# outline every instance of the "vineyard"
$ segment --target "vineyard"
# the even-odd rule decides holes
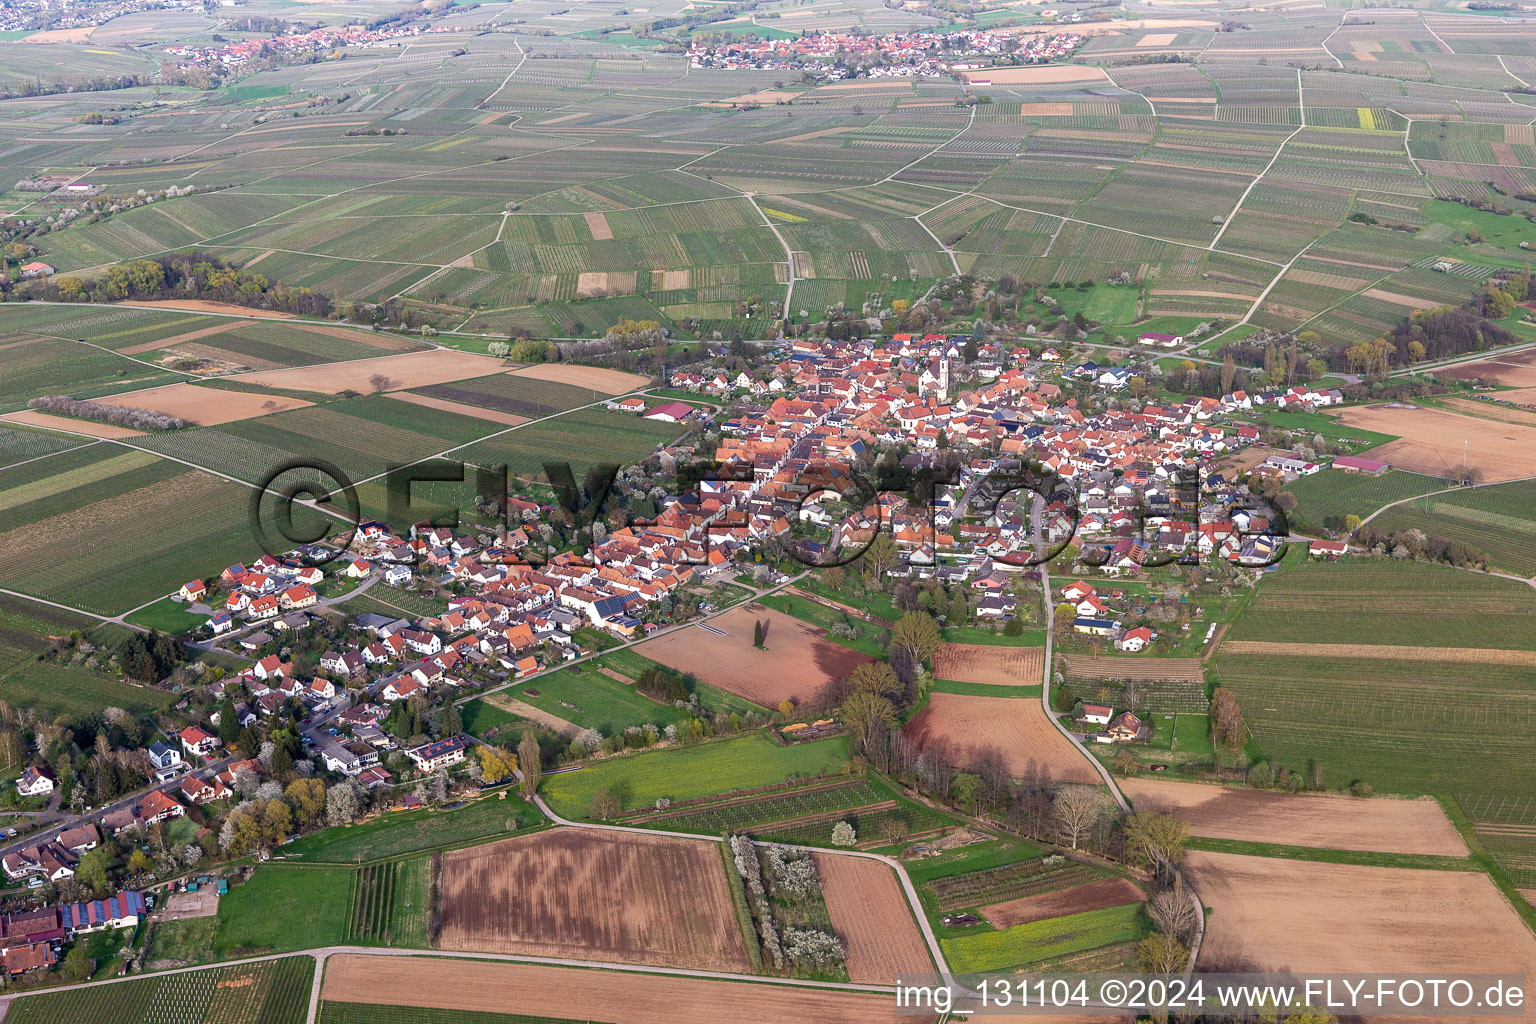
[[[99,1021],[115,1024],[302,1024],[306,1017],[315,964],[308,955],[135,979],[119,983],[55,993],[41,993],[17,998],[11,1005],[5,1019],[22,1024],[76,1024]]]
[[[366,866],[359,869],[352,916],[348,931],[348,943],[374,945],[424,947],[429,945],[429,926],[434,856],[420,855]]]
[[[1371,524],[1389,532],[1417,527],[1428,535],[1462,542],[1487,555],[1492,567],[1528,577],[1536,574],[1536,519],[1530,514],[1536,499],[1536,484],[1526,481],[1454,492],[1393,507]]]

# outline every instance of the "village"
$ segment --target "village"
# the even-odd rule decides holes
[[[1116,581],[1178,559],[1262,566],[1279,547],[1267,508],[1213,465],[1258,442],[1257,428],[1225,422],[1261,406],[1312,409],[1339,401],[1337,392],[1307,388],[1180,401],[1134,402],[1127,393],[1131,370],[1069,359],[1056,346],[1037,351],[947,335],[898,333],[884,339],[784,341],[747,374],[683,368],[669,375],[673,393],[705,395],[717,408],[631,396],[608,401],[612,411],[687,424],[702,419],[718,434],[711,472],[686,493],[669,493],[653,515],[598,533],[588,550],[538,558],[539,524],[558,511],[548,502],[509,495],[503,528],[360,522],[344,547],[306,545],[184,583],[175,599],[207,620],[186,639],[247,660],[244,670],[204,679],[160,721],[167,734],[134,755],[151,788],[4,856],[4,875],[47,896],[76,897],[143,882],[149,865],[87,890],[75,878],[103,840],[139,844],[191,816],[170,870],[196,866],[207,854],[277,850],[302,823],[283,813],[272,823],[243,825],[253,801],[339,803],[341,814],[309,815],[310,825],[344,823],[369,810],[416,806],[510,777],[517,758],[466,733],[459,704],[471,694],[518,684],[609,646],[643,639],[709,608],[680,613],[686,591],[732,575],[765,554],[785,565],[865,552],[886,532],[895,555],[885,571],[896,580],[933,581],[972,593],[976,623],[1001,628],[1020,613],[1014,581],[1066,546],[1082,577],[1058,590],[1072,634],[1089,647],[1136,655],[1167,639],[1146,620],[1128,625]],[[325,595],[367,590],[444,593],[446,607],[434,614],[335,616]],[[1145,740],[1151,728],[1133,713],[1092,704],[1074,709],[1072,729],[1099,744]],[[849,483],[871,476],[937,479],[930,501],[893,489],[861,503]],[[15,784],[19,799],[48,800],[62,783],[42,750]],[[39,938],[0,948],[0,957],[13,972],[49,965],[58,942]],[[1029,465],[1048,477],[1049,488],[998,493],[993,481]],[[591,755],[623,749],[630,736],[584,739]],[[691,446],[663,449],[668,475],[688,461]],[[1261,471],[1315,472],[1275,454]],[[295,797],[277,779],[315,788]]]
[[[853,77],[940,77],[997,64],[1030,64],[1064,60],[1085,42],[1083,36],[1072,33],[1030,36],[970,29],[945,33],[894,33],[875,36],[840,32],[810,32],[791,39],[760,38],[749,34],[720,43],[711,38],[694,42],[688,53],[691,68],[805,71],[830,81]]]

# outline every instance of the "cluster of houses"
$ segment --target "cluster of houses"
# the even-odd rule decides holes
[[[1116,715],[1112,706],[1100,704],[1083,704],[1078,720],[1086,734],[1096,742],[1105,744],[1130,742],[1147,737],[1148,725],[1133,713],[1127,710]]]
[[[1086,414],[1060,387],[1064,379],[1104,384],[1096,364],[1053,365],[1046,352],[1032,360],[1029,349],[978,344],[969,364],[961,360],[968,339],[934,334],[897,334],[887,339],[795,340],[763,379],[695,371],[673,373],[673,387],[743,398],[748,403],[724,425],[716,459],[737,471],[733,480],[701,483],[700,492],[716,516],[709,533],[717,543],[746,542],[789,531],[791,521],[826,518],[808,498],[823,489],[846,493],[842,486],[874,450],[904,444],[915,450],[910,469],[929,464],[943,451],[965,453],[952,486],[940,490],[931,507],[910,507],[901,496],[887,494],[842,520],[830,543],[845,551],[859,548],[879,529],[887,530],[917,575],[933,575],[941,558],[980,568],[979,554],[1004,570],[1021,562],[1033,543],[1029,500],[1014,495],[986,508],[967,507],[982,479],[1032,460],[1076,490],[1075,499],[1050,502],[1041,533],[1050,538],[1081,535],[1093,563],[1108,573],[1134,573],[1152,550],[1264,560],[1273,554],[1275,539],[1261,537],[1268,515],[1240,507],[1247,498],[1206,468],[1213,458],[1258,442],[1258,428],[1217,423],[1228,408],[1218,399],[1200,397]],[[1197,481],[1206,489],[1198,511],[1179,495]],[[952,382],[962,375],[973,384],[957,389]]]
[[[1075,613],[1072,624],[1074,631],[1087,635],[1113,638],[1115,648],[1128,653],[1141,653],[1157,638],[1158,634],[1145,626],[1124,629],[1120,620],[1115,618],[1112,608],[1092,585],[1082,579],[1065,585],[1061,590],[1062,603],[1072,604]]]
[[[145,896],[135,891],[125,891],[108,898],[5,914],[0,914],[0,964],[8,977],[13,977],[56,963],[62,946],[74,936],[109,929],[135,927],[147,912]]]
[[[36,878],[41,885],[43,881],[55,882],[73,876],[80,857],[100,844],[101,833],[94,824],[87,824],[61,830],[46,838],[39,839],[35,844],[0,858],[0,866],[9,879]]]
[[[293,32],[276,36],[235,40],[212,46],[178,43],[165,46],[165,51],[177,59],[180,67],[238,68],[255,59],[275,56],[293,58],[309,54],[326,54],[344,47],[390,47],[403,45],[405,40],[427,34],[453,31],[452,27],[443,25],[393,24],[373,29],[358,24],[334,27],[321,27],[305,32]]]
[[[778,39],[745,35],[722,44],[711,40],[693,44],[689,52],[691,67],[727,70],[802,70],[820,65],[816,76],[833,82],[856,74],[845,64],[858,64],[858,73],[868,77],[940,77],[1001,64],[1031,64],[1066,59],[1082,45],[1085,37],[1074,33],[1028,36],[974,29],[950,32],[907,32],[872,35],[830,31],[809,31],[797,37]],[[986,83],[986,76],[966,75],[972,83]]]

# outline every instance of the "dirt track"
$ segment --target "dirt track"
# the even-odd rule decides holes
[[[1500,664],[1536,667],[1536,651],[1505,650],[1501,649],[1358,644],[1300,643],[1258,641],[1229,641],[1222,643],[1222,654],[1277,655],[1295,657],[1315,657],[1451,661],[1469,663]]]
[[[966,644],[947,644],[933,656],[933,676],[938,679],[996,685],[1040,685],[1043,679],[1043,647],[1024,647]]]
[[[851,982],[888,985],[905,972],[933,972],[931,956],[912,918],[909,905],[892,869],[876,860],[818,853],[815,858],[834,930],[845,944],[849,977]]]
[[[585,959],[740,973],[748,971],[746,951],[733,910],[720,853],[714,844],[669,837],[562,829],[446,853],[439,948]]]
[[[566,1020],[621,1020],[626,1024],[719,1024],[723,1021],[784,1021],[799,1024],[912,1024],[932,1018],[897,1016],[887,995],[658,975],[639,974],[499,962],[432,958],[337,955],[328,959],[322,991],[323,1000],[482,1012],[509,1007],[524,1015]]]
[[[1173,811],[1188,824],[1191,835],[1338,849],[1464,857],[1468,853],[1460,836],[1435,800],[1360,799],[1342,796],[1277,793],[1173,781],[1129,778],[1120,785],[1139,811]]]
[[[928,705],[904,726],[902,731],[924,749],[939,741],[947,743],[961,765],[972,763],[979,750],[992,745],[1000,750],[1012,775],[1097,784],[1101,779],[1083,755],[1048,721],[1039,701],[1027,697],[999,698],[934,692],[930,695]]]

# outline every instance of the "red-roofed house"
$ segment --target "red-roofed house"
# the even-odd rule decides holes
[[[180,732],[180,739],[183,747],[188,753],[201,757],[209,757],[221,744],[221,740],[216,736],[211,735],[193,724]]]

